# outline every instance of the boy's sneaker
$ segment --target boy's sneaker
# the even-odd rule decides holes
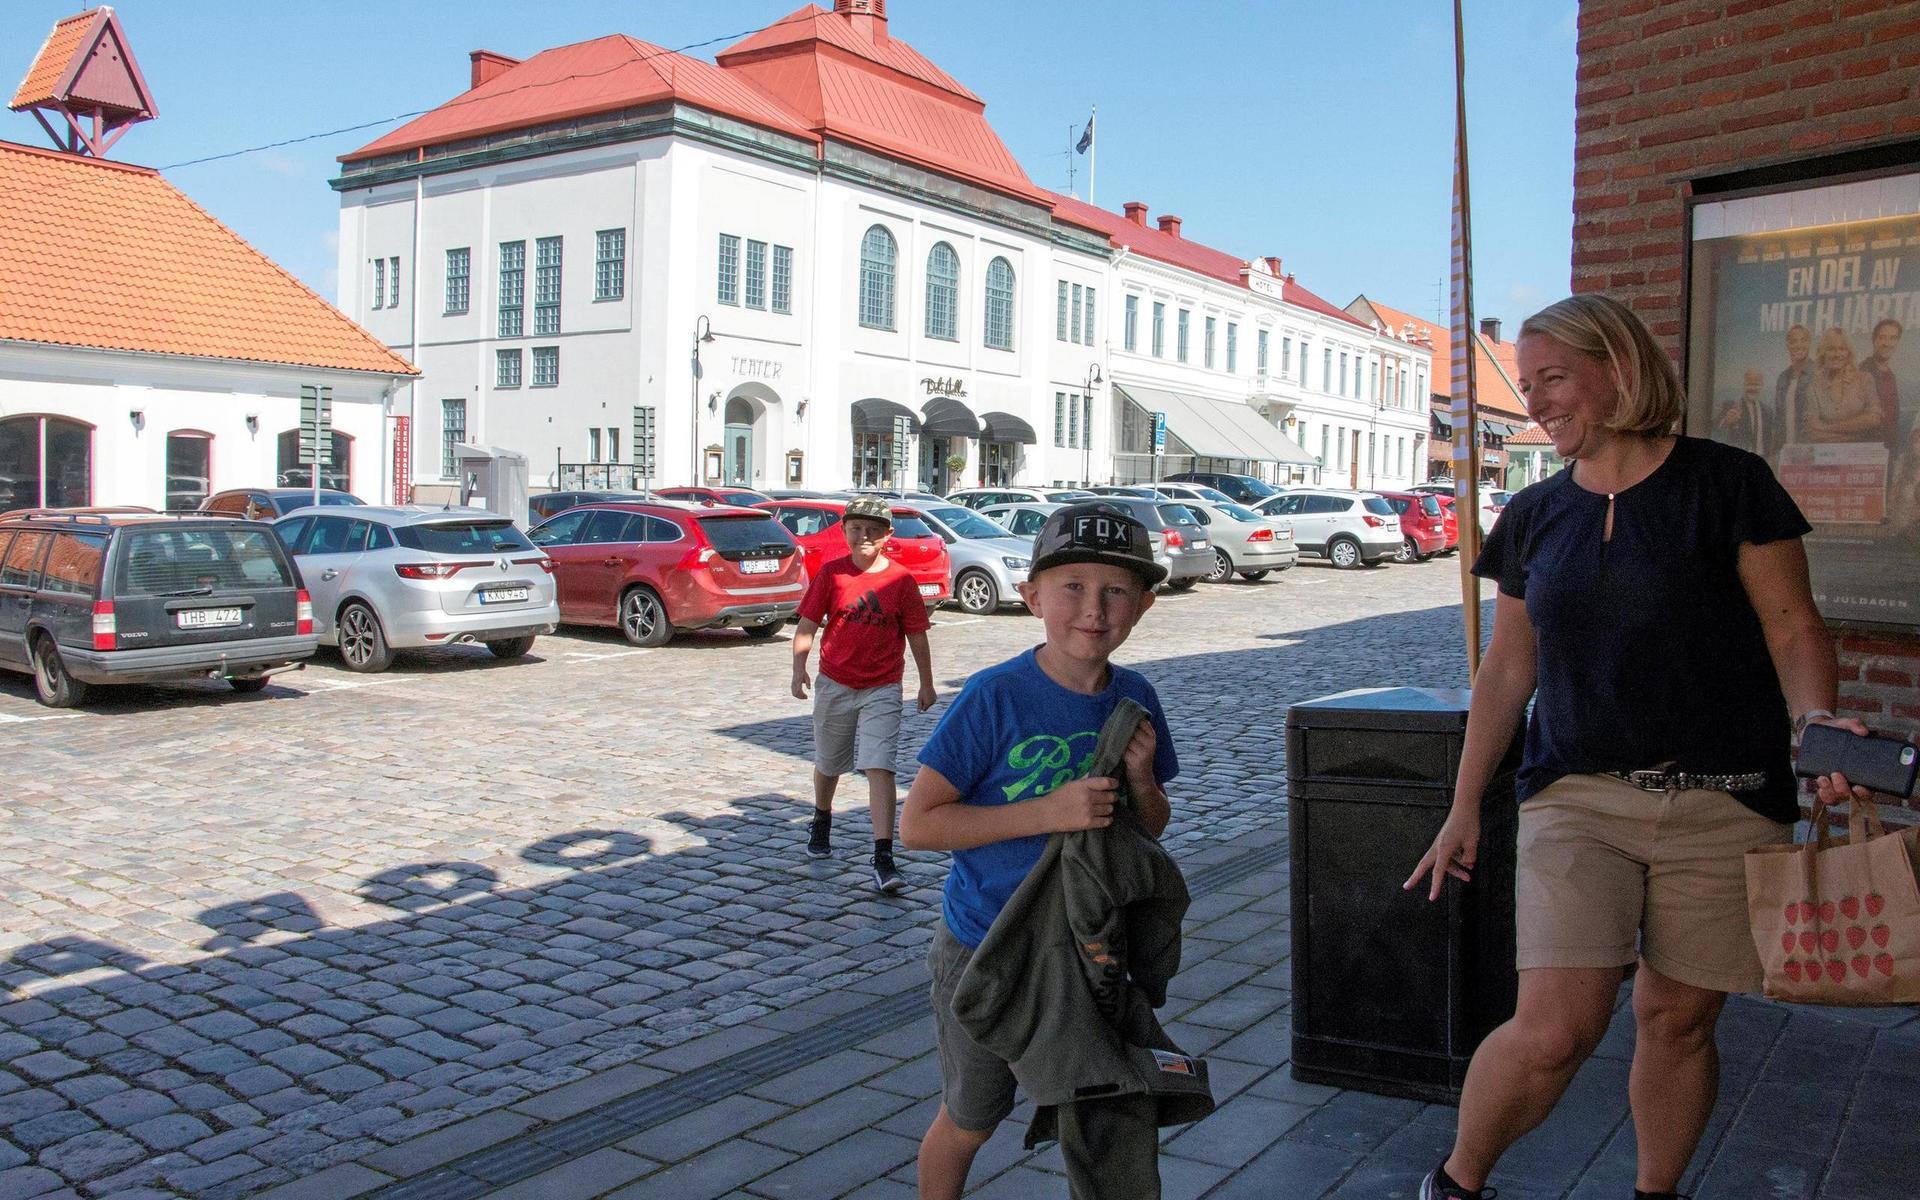
[[[890,852],[876,852],[873,858],[872,869],[875,890],[887,894],[897,894],[905,889],[906,883],[903,877],[896,867]]]
[[[807,853],[811,858],[820,859],[831,857],[830,833],[831,829],[831,814],[816,810],[812,820],[809,839],[807,846]]]
[[[1463,1188],[1444,1175],[1444,1161],[1424,1178],[1417,1193],[1417,1200],[1494,1200],[1498,1189],[1486,1188],[1476,1191]]]

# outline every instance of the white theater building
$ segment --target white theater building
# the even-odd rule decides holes
[[[490,444],[527,454],[535,487],[710,483],[832,489],[850,484],[928,487],[1145,477],[1130,452],[1143,412],[1168,412],[1169,471],[1185,465],[1311,478],[1317,446],[1284,419],[1326,399],[1303,384],[1299,396],[1255,371],[1255,333],[1287,326],[1338,328],[1357,356],[1382,350],[1375,332],[1329,306],[1291,304],[1286,283],[1213,250],[1206,270],[1114,234],[1125,220],[1034,186],[986,121],[982,100],[889,31],[883,0],[836,0],[832,11],[808,6],[702,62],[619,34],[544,51],[521,62],[482,50],[472,54],[470,90],[341,160],[341,307],[423,371],[396,402],[411,416],[412,481],[422,500],[452,493],[455,444]],[[1158,294],[1192,313],[1188,362],[1125,348],[1123,292],[1149,305]],[[1359,431],[1369,401],[1354,393],[1348,425]],[[1205,321],[1216,329],[1212,367],[1202,361]],[[1239,410],[1227,415],[1181,403],[1187,396]]]

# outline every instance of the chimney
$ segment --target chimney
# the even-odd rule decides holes
[[[887,44],[888,38],[885,0],[834,0],[833,9],[834,14],[847,17],[854,31],[874,45]]]
[[[470,89],[476,88],[504,73],[512,67],[519,64],[520,60],[490,51],[482,49],[470,52]]]
[[[1123,206],[1126,219],[1143,227],[1147,225],[1148,204],[1138,201],[1128,201]]]
[[[1271,274],[1276,278],[1282,277],[1282,259],[1278,256],[1268,256],[1264,259]]]
[[[1158,218],[1158,227],[1160,231],[1175,238],[1180,238],[1181,217],[1164,214]]]
[[[1501,322],[1499,318],[1483,317],[1479,322],[1481,335],[1493,343],[1497,344],[1501,341],[1500,334]]]

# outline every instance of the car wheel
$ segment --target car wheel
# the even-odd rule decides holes
[[[228,682],[232,689],[241,693],[256,693],[262,691],[269,682],[269,677],[263,676],[245,676],[229,677]]]
[[[1266,569],[1260,570],[1244,571],[1239,573],[1241,578],[1249,582],[1254,582],[1265,578],[1270,572]]]
[[[1233,565],[1230,558],[1224,550],[1215,549],[1213,562],[1205,579],[1211,583],[1218,583],[1227,581],[1233,573]]]
[[[982,571],[970,570],[963,572],[954,583],[953,594],[957,604],[965,612],[975,615],[987,614],[995,610],[998,604],[998,592],[993,580]]]
[[[89,694],[89,685],[72,677],[67,671],[52,638],[43,633],[34,640],[30,653],[37,700],[43,705],[56,708],[69,708],[84,704]]]
[[[337,622],[338,649],[344,666],[349,670],[361,673],[375,673],[386,670],[393,662],[394,652],[388,644],[376,615],[368,605],[355,601],[341,609]]]
[[[1184,592],[1192,589],[1198,583],[1198,577],[1189,576],[1181,579],[1171,579],[1166,582],[1165,587],[1170,590]]]
[[[779,619],[756,625],[748,625],[741,628],[747,637],[758,640],[764,640],[773,637],[780,629],[783,623]]]
[[[660,599],[651,589],[642,586],[630,589],[622,598],[619,613],[619,626],[626,639],[635,646],[652,647],[663,645],[671,638],[673,630]]]
[[[1396,562],[1405,563],[1421,562],[1423,557],[1420,553],[1416,544],[1411,537],[1405,537],[1397,549],[1394,557]]]
[[[536,639],[536,635],[525,635],[519,637],[489,640],[484,643],[489,651],[498,659],[516,659],[524,656],[532,649]]]
[[[1327,555],[1330,561],[1336,568],[1349,569],[1359,566],[1362,558],[1360,545],[1350,537],[1337,537],[1328,544]]]

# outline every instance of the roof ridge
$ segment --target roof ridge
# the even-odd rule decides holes
[[[62,150],[36,146],[0,139],[0,149],[96,167],[126,171],[131,173],[157,176],[161,174],[157,168],[107,159],[98,158],[91,155],[81,155]]]

